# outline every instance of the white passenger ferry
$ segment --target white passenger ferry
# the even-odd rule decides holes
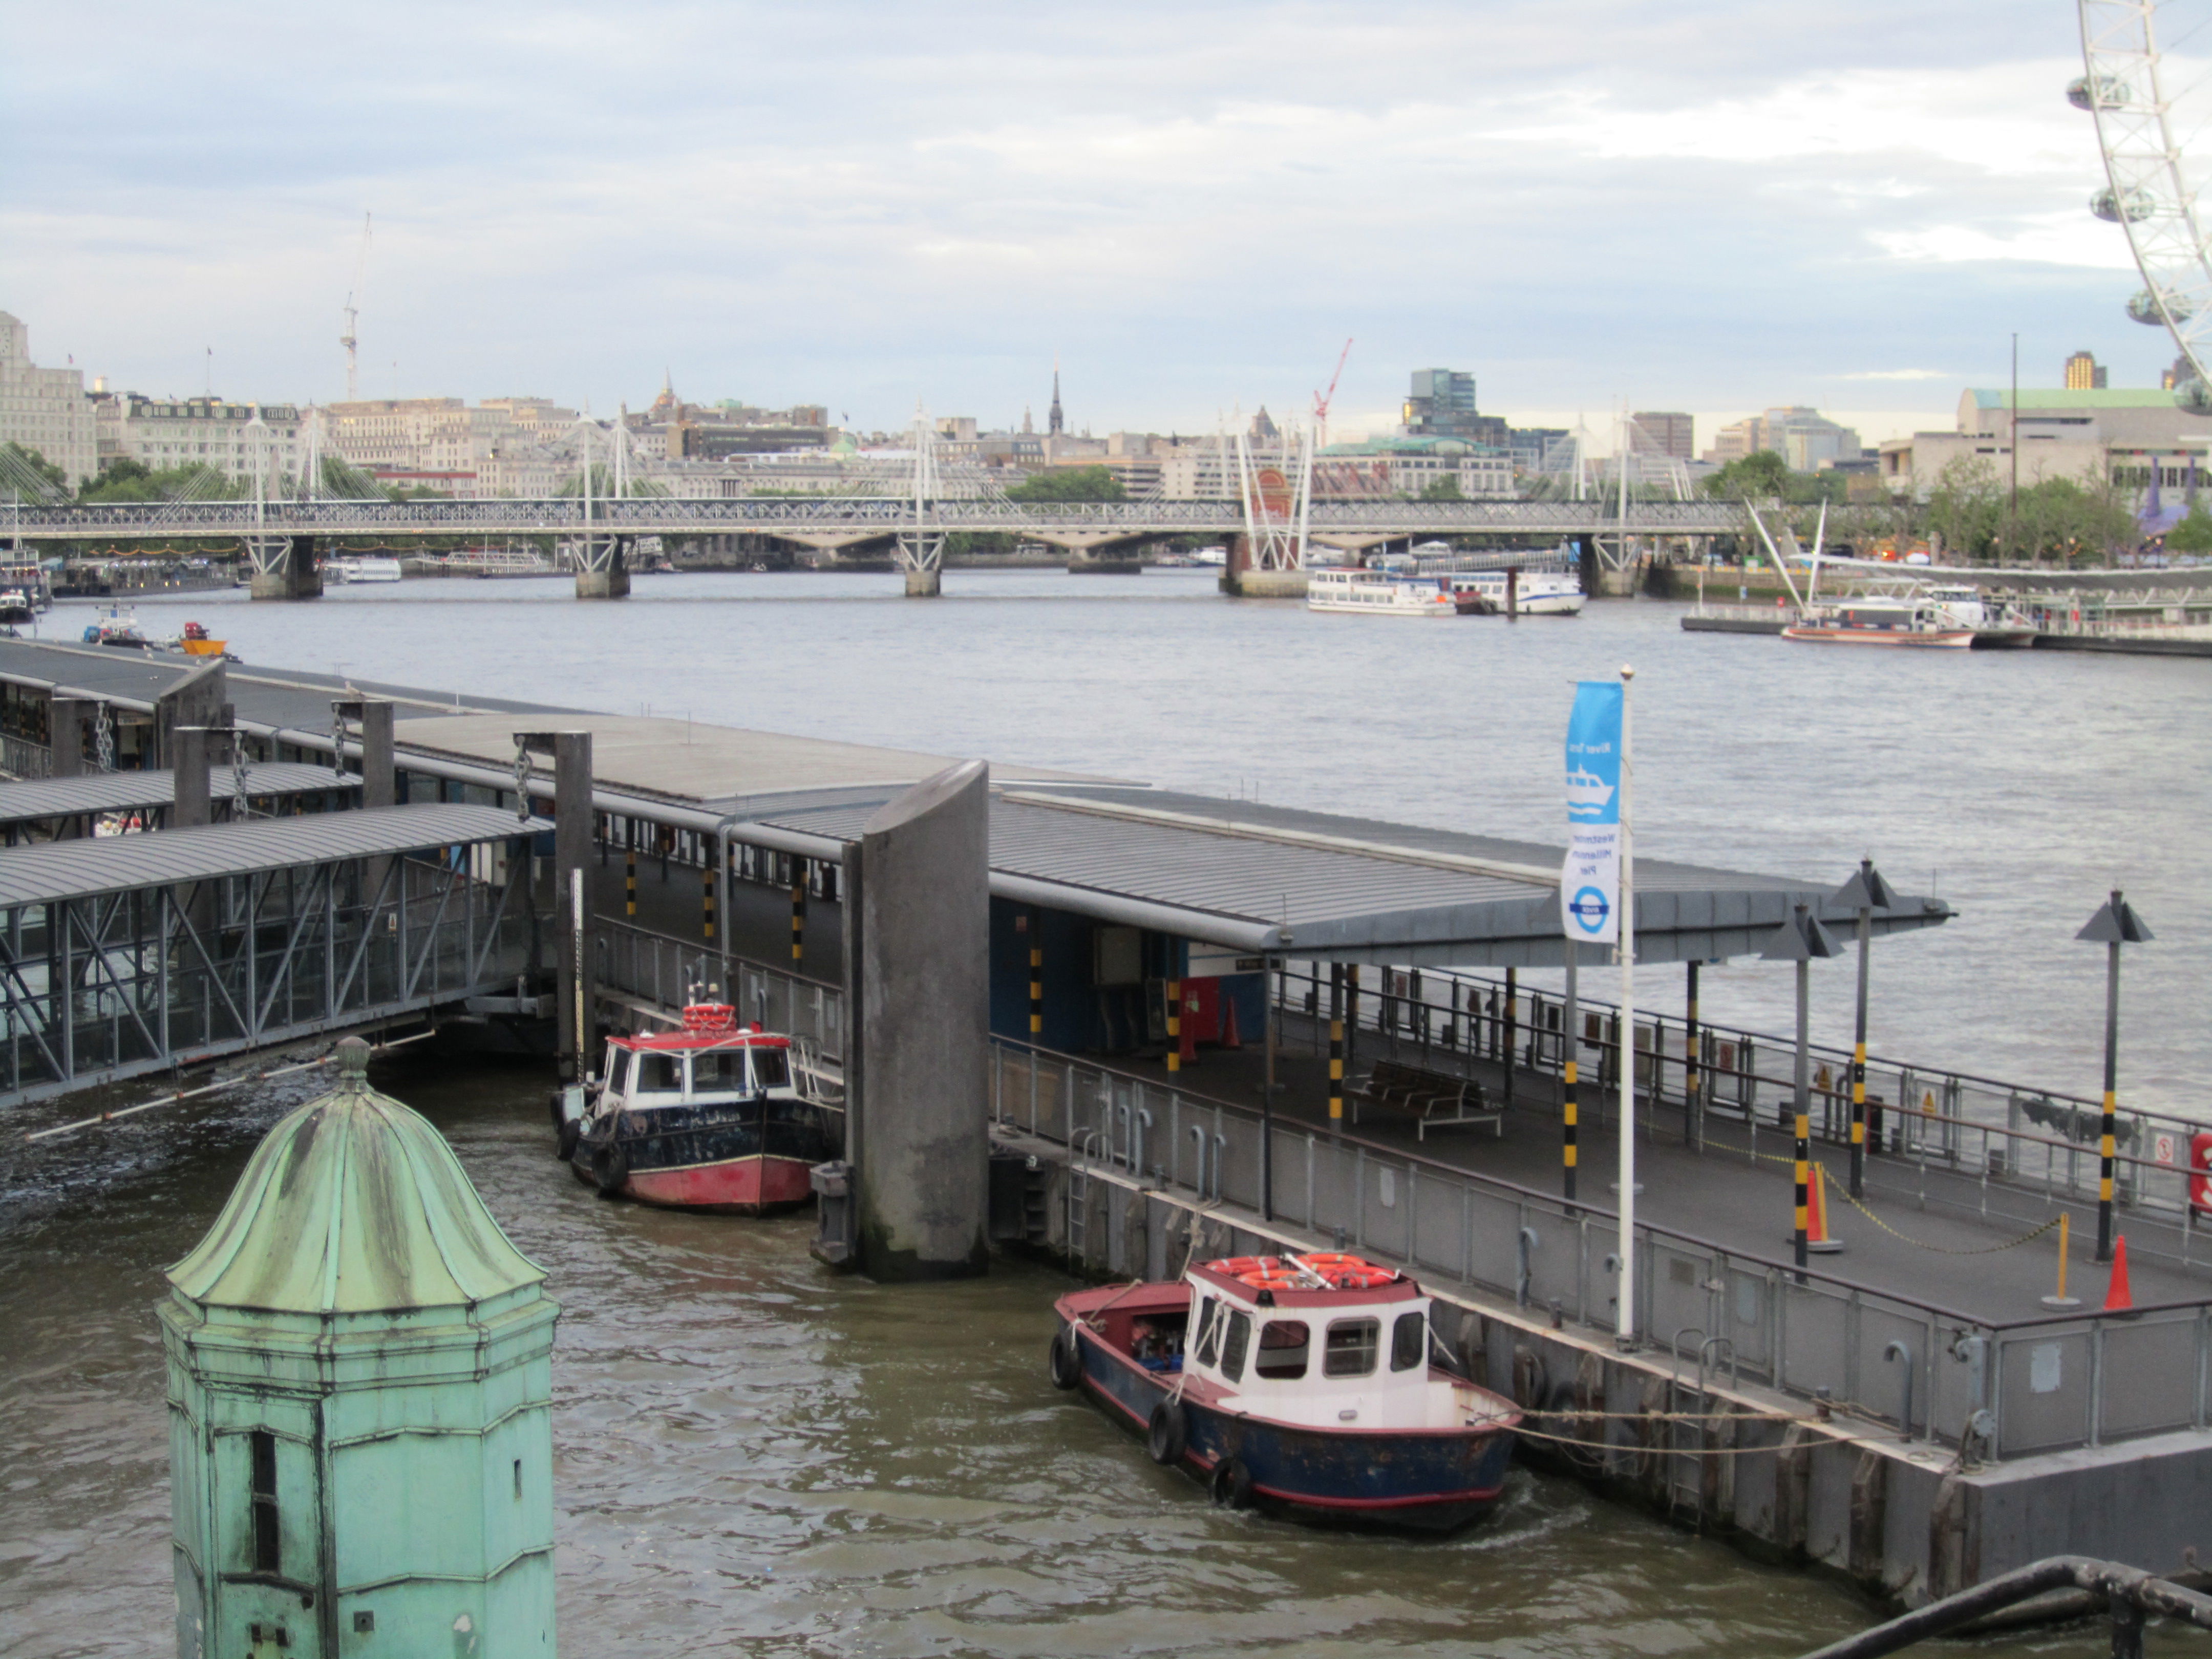
[[[1491,607],[1479,594],[1455,592],[1447,579],[1352,568],[1314,568],[1308,572],[1307,607],[1313,611],[1401,616],[1448,617],[1482,613]]]
[[[1519,572],[1514,594],[1515,608],[1525,615],[1577,615],[1583,611],[1586,599],[1577,574],[1571,572],[1525,569]],[[1484,599],[1491,610],[1503,614],[1507,609],[1507,574],[1502,570],[1452,574],[1447,578],[1455,592],[1472,592]]]

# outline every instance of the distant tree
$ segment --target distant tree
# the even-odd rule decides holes
[[[2169,550],[2195,554],[2212,552],[2212,513],[2209,513],[2203,498],[2200,497],[2190,508],[2186,515],[2165,535],[2164,544]]]
[[[1784,456],[1771,450],[1762,450],[1727,463],[1703,481],[1699,488],[1707,495],[1732,500],[1788,498],[1794,477]]]
[[[11,441],[0,447],[0,489],[15,483],[19,494],[22,484],[34,480],[66,493],[69,489],[68,477],[61,467],[47,461],[40,451]]]
[[[1419,498],[1425,501],[1454,502],[1464,500],[1456,473],[1441,473],[1424,487]]]
[[[173,501],[188,495],[196,500],[235,499],[246,494],[247,485],[202,464],[171,468],[150,469],[133,458],[119,457],[111,461],[78,495],[78,501],[88,504],[122,504]]]
[[[1127,499],[1125,488],[1111,470],[1103,465],[1071,468],[1052,468],[1036,472],[1005,492],[1009,500],[1024,502],[1119,502]]]

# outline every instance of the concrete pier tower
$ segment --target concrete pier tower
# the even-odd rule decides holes
[[[336,1659],[336,1655],[452,1655],[457,1659],[552,1659],[555,1651],[550,1361],[557,1306],[541,1287],[544,1273],[507,1242],[435,1127],[367,1084],[367,1044],[343,1042],[337,1087],[282,1119],[258,1149],[211,1231],[167,1275],[173,1291],[159,1310],[167,1362],[178,1649],[182,1659]]]

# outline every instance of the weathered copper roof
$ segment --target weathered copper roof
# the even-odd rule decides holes
[[[352,1039],[341,1047],[342,1077],[334,1091],[287,1114],[262,1141],[209,1235],[167,1274],[179,1292],[204,1305],[319,1315],[352,1315],[471,1304],[543,1280],[544,1273],[507,1241],[438,1130],[409,1107],[370,1088],[365,1075],[368,1047]]]

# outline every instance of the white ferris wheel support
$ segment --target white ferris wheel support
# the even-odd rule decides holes
[[[2154,19],[2159,0],[2078,0],[2085,73],[2068,87],[2069,100],[2094,118],[2108,185],[2090,199],[2091,212],[2123,228],[2146,287],[2127,302],[2128,315],[2140,323],[2168,328],[2191,373],[2177,392],[2177,402],[2193,410],[2212,413],[2212,378],[2205,365],[2212,357],[2212,254],[2199,222],[2197,203],[2172,130],[2170,102],[2163,85]]]

